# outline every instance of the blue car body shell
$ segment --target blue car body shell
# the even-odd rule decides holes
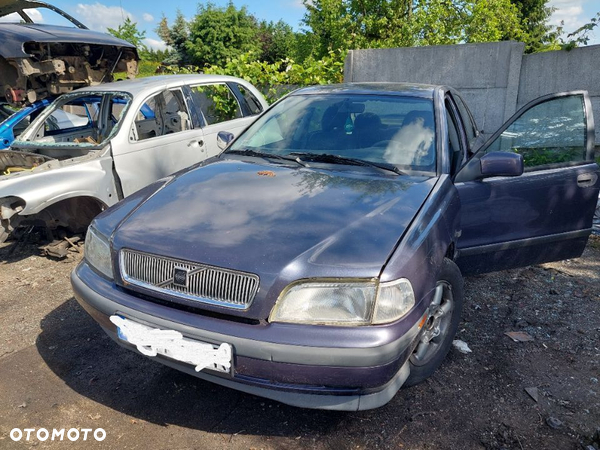
[[[21,109],[3,121],[0,125],[0,150],[6,149],[10,147],[15,138],[14,130],[22,121],[33,114],[42,110],[52,102],[48,99],[43,99]]]

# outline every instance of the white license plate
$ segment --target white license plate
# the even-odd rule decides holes
[[[137,350],[146,356],[153,357],[159,354],[181,362],[193,365],[197,372],[206,369],[227,373],[231,373],[232,357],[232,348],[230,344],[224,343],[215,345],[186,338],[178,331],[153,328],[136,322],[117,315],[112,315],[109,320],[117,326],[117,332],[119,339],[136,346]]]

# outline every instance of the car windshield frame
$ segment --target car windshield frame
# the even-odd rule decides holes
[[[31,1],[26,2],[18,1],[12,5],[8,5],[0,10],[0,19],[8,16],[13,13],[18,15],[25,24],[45,25],[48,23],[42,22],[35,22],[27,12],[27,10],[38,9],[46,9],[55,13],[65,19],[77,28],[87,30],[88,28],[82,23],[64,11],[50,4],[41,2]],[[0,20],[0,23],[21,23],[20,21],[16,22]],[[66,25],[57,25],[61,27]]]
[[[105,147],[110,140],[119,132],[132,105],[134,98],[129,92],[123,91],[97,91],[89,90],[64,94],[54,100],[51,104],[47,106],[37,118],[33,120],[27,128],[21,133],[20,138],[16,140],[12,143],[12,147],[25,149],[29,150],[41,147],[48,148],[64,148],[83,147],[91,149],[99,149]],[[102,96],[102,102],[106,101],[103,97],[110,96],[118,96],[127,99],[127,102],[116,122],[107,136],[103,138],[101,142],[96,143],[84,142],[47,142],[36,140],[31,134],[45,123],[56,110],[74,99],[81,98],[92,97],[95,96]]]
[[[437,120],[434,98],[405,94],[401,92],[391,94],[383,92],[365,93],[302,93],[290,94],[274,104],[259,117],[256,121],[240,134],[224,152],[225,155],[243,154],[245,151],[262,153],[267,159],[271,155],[276,158],[283,156],[288,157],[298,155],[300,160],[310,164],[328,164],[345,165],[343,159],[349,160],[348,166],[373,166],[377,164],[393,166],[396,173],[417,176],[437,176],[439,164],[439,137],[437,133]],[[426,115],[428,123],[424,128],[428,133],[429,145],[426,149],[428,165],[404,164],[383,159],[391,143],[399,144],[400,140],[382,139],[378,142],[388,142],[386,147],[363,146],[351,145],[343,150],[338,148],[333,150],[302,148],[276,148],[272,146],[284,141],[293,142],[293,134],[306,135],[305,139],[307,143],[312,133],[308,127],[301,129],[302,125],[296,125],[295,131],[290,124],[283,130],[278,120],[288,111],[296,109],[309,115],[314,113],[315,104],[321,103],[331,106],[342,104],[335,114],[343,113],[350,117],[344,127],[345,135],[351,135],[359,129],[353,129],[356,118],[364,112],[370,101],[373,105],[398,102],[400,109],[418,104],[419,111]],[[260,145],[251,145],[254,137],[269,130],[267,128],[272,120],[277,120],[277,126],[282,132],[280,141],[273,141]],[[379,129],[396,138],[407,124],[383,123],[377,116]],[[409,109],[400,119],[404,120],[414,111]],[[320,157],[332,156],[332,158],[317,158],[313,163],[310,154]],[[345,101],[351,106],[343,110]],[[355,140],[362,137],[357,132]],[[304,160],[302,154],[310,156]],[[301,113],[296,116],[305,119]],[[325,112],[320,120],[324,120]],[[391,115],[400,116],[396,113]],[[382,136],[376,133],[371,134]]]

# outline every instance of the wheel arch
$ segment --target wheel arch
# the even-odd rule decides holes
[[[72,195],[70,196],[62,196],[52,202],[45,202],[41,208],[37,208],[37,212],[23,217],[22,220],[33,223],[38,223],[43,222],[47,228],[54,229],[60,227],[64,227],[69,229],[76,233],[85,231],[90,222],[100,213],[106,209],[108,205],[96,197],[91,195]]]

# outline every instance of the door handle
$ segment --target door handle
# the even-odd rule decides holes
[[[591,187],[595,185],[598,178],[598,175],[595,173],[586,173],[578,175],[577,179],[577,183],[579,187]]]
[[[197,140],[193,140],[189,142],[188,142],[187,146],[190,147],[200,147],[204,146],[204,142],[203,140],[195,141]]]

